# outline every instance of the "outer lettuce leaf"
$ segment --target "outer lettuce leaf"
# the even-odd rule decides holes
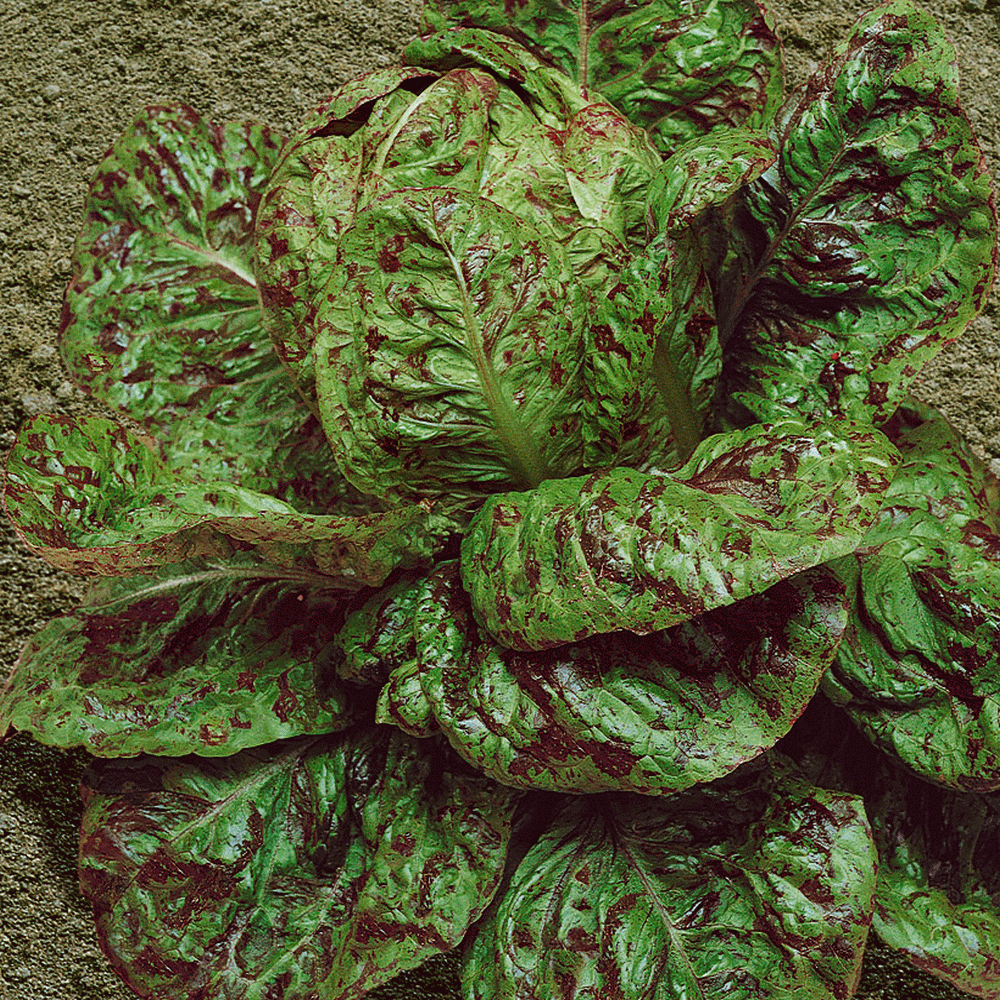
[[[875,875],[875,849],[859,798],[813,787],[784,760],[771,755],[705,787],[663,800],[624,794],[563,797],[540,804],[541,835],[518,865],[467,947],[463,972],[465,995],[473,1000],[559,997],[568,1000],[605,996],[750,1000],[764,996],[847,997],[856,989],[871,914]]]
[[[879,747],[894,755],[924,778],[965,791],[1000,791],[1000,486],[936,410],[910,403],[884,427],[904,456],[884,506],[858,553],[836,564],[855,596],[848,633],[823,688]]]
[[[227,480],[318,511],[328,511],[341,497],[354,498],[353,491],[336,470],[316,420],[295,391],[262,326],[252,262],[252,223],[263,189],[278,160],[282,143],[269,129],[253,124],[212,125],[184,105],[148,108],[108,152],[92,182],[74,256],[74,277],[66,293],[61,334],[62,352],[69,371],[95,396],[130,415],[157,438],[157,449],[172,467],[211,480]]]
[[[329,737],[287,741],[214,761],[148,759],[96,765],[81,783],[85,804],[80,853],[81,889],[93,904],[101,943],[118,974],[142,997],[161,1000],[238,996],[247,1000],[305,1000],[317,997],[358,996],[434,954],[454,948],[491,899],[502,873],[514,794],[467,769],[440,741],[415,741],[390,729],[370,729]]]
[[[530,654],[506,649],[476,627],[454,564],[443,564],[430,576],[389,587],[347,618],[338,641],[346,653],[341,673],[350,680],[383,682],[377,717],[420,737],[441,730],[462,757],[504,785],[581,793],[616,790],[662,795],[717,778],[774,745],[806,707],[836,650],[848,615],[844,590],[825,568],[808,570],[727,608],[720,608],[664,632],[641,638],[620,633]]]
[[[46,744],[63,747],[82,746],[97,756],[133,756],[141,753],[175,755],[194,753],[217,757],[292,736],[337,731],[355,722],[355,700],[334,673],[336,649],[331,643],[338,621],[336,602],[328,595],[309,593],[301,580],[252,558],[242,557],[221,565],[200,561],[173,565],[149,576],[105,579],[92,586],[80,608],[50,621],[26,643],[0,694],[0,731],[9,723]]]
[[[354,516],[303,513],[278,499],[225,482],[192,481],[169,470],[145,442],[111,420],[100,417],[39,416],[24,423],[8,458],[4,503],[17,532],[27,546],[58,568],[82,574],[126,575],[202,556],[224,558],[241,549],[256,547],[268,560],[292,568],[321,587],[355,588],[380,585],[393,569],[428,562],[457,524],[424,505]]]
[[[878,877],[872,926],[880,938],[920,968],[949,981],[962,990],[984,998],[1000,998],[1000,795],[956,791],[922,780],[891,757],[878,751],[822,694],[816,698],[779,748],[797,760],[814,783],[863,796],[878,851]]]
[[[894,447],[874,428],[842,422],[833,429],[790,421],[711,437],[702,442],[685,466],[671,474],[645,474],[623,467],[581,479],[549,480],[533,491],[489,498],[476,514],[462,542],[462,577],[477,621],[504,645],[514,649],[541,649],[620,629],[641,634],[657,631],[764,590],[790,575],[853,551],[876,516],[899,456]]]
[[[659,149],[668,156],[683,142],[717,129],[721,131],[772,116],[781,98],[780,49],[771,14],[748,0],[703,0],[690,4],[659,0],[626,4],[597,4],[587,0],[534,0],[501,6],[489,0],[424,0],[423,32],[444,32],[452,26],[485,28],[508,36],[559,68],[582,88],[599,91],[633,122],[648,129]]]
[[[953,49],[934,19],[903,0],[890,0],[861,18],[850,36],[804,86],[787,100],[770,131],[779,159],[719,214],[717,235],[731,251],[716,283],[719,328],[726,358],[718,399],[734,421],[746,421],[737,403],[751,410],[754,419],[847,417],[880,423],[892,415],[919,370],[982,309],[992,280],[995,257],[996,214],[988,171],[956,95],[957,71]]]

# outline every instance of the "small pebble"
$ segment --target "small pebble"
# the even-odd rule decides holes
[[[48,100],[52,100],[59,96],[61,89],[58,84],[52,83],[44,87],[42,91],[43,96]]]
[[[30,417],[53,411],[56,407],[56,398],[46,390],[21,394],[20,401],[26,414]]]
[[[30,189],[16,182],[12,187],[12,192],[15,197],[22,198],[26,198],[30,197],[31,193]]]
[[[48,344],[39,344],[30,352],[30,358],[32,361],[41,362],[49,361],[57,355],[57,349],[54,345]]]

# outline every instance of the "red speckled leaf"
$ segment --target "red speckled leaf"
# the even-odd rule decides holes
[[[865,425],[808,426],[792,421],[713,436],[702,441],[687,463],[669,475],[618,468],[582,479],[546,480],[534,491],[491,496],[476,514],[462,544],[462,575],[477,621],[505,646],[516,649],[541,649],[621,629],[640,634],[657,631],[764,590],[781,579],[854,550],[875,517],[899,457],[893,446],[877,431]]]
[[[514,794],[468,769],[440,740],[418,741],[386,727],[279,743],[214,760],[146,758],[97,764],[83,778],[84,815],[80,849],[80,887],[94,907],[100,941],[114,968],[139,996],[153,1000],[314,1000],[318,997],[357,997],[430,956],[455,947],[495,893],[504,865]]]
[[[823,687],[875,743],[925,778],[964,791],[1000,791],[1000,485],[951,426],[932,408],[910,402],[884,427],[904,457],[888,493],[883,509],[857,554],[835,564],[856,598],[845,640]]]
[[[227,480],[317,511],[329,511],[336,501],[354,494],[336,470],[315,418],[296,393],[263,328],[252,261],[254,216],[264,187],[279,159],[282,142],[267,128],[249,124],[213,125],[185,106],[150,107],[137,118],[101,161],[90,189],[74,255],[74,276],[66,292],[60,342],[66,366],[89,392],[139,421],[157,440],[158,451],[174,469],[190,471],[207,480]]]
[[[880,423],[891,416],[921,368],[983,308],[993,278],[997,222],[991,180],[967,119],[958,104],[956,55],[936,21],[907,0],[890,0],[859,19],[850,36],[780,110],[768,133],[780,154],[774,165],[745,187],[719,223],[719,236],[729,251],[715,288],[725,361],[718,395],[736,421],[746,422],[746,406],[756,419],[848,417]]]
[[[546,797],[535,806],[540,832],[464,949],[463,985],[470,1000],[589,1000],[593,998],[697,998],[701,1000],[758,1000],[763,997],[848,998],[857,986],[872,910],[877,857],[859,797],[815,788],[779,755],[769,755],[708,786],[663,799],[618,793]]]
[[[399,507],[392,511],[351,516],[303,513],[278,499],[225,482],[193,481],[170,471],[145,442],[108,418],[39,416],[24,423],[8,458],[4,505],[24,544],[59,568],[81,574],[125,575],[201,556],[226,558],[236,551],[254,546],[270,561],[297,568],[322,586],[353,588],[380,585],[394,568],[428,561],[455,525],[423,506]]]
[[[91,588],[80,608],[51,620],[27,642],[0,693],[0,729],[9,723],[46,744],[63,747],[84,746],[91,754],[110,757],[149,754],[178,755],[189,753],[218,756],[289,737],[340,730],[354,722],[354,708],[348,689],[337,682],[334,672],[338,604],[335,596],[311,590],[294,574],[243,555],[224,564],[199,561],[171,565],[149,576],[104,579]]]
[[[587,793],[613,789],[666,795],[724,774],[773,745],[788,730],[814,694],[840,640],[848,616],[844,588],[822,567],[793,576],[762,593],[651,636],[638,637],[622,632],[538,652],[506,650],[476,626],[453,564],[442,564],[430,577],[389,587],[348,618],[338,640],[346,655],[341,674],[352,681],[384,682],[377,718],[421,736],[440,730],[464,758],[498,781],[515,786]]]
[[[445,32],[452,27],[489,29],[514,40],[563,71],[582,88],[599,92],[635,123],[649,130],[659,149],[669,156],[680,144],[714,129],[723,131],[767,116],[781,99],[780,46],[770,13],[750,0],[678,2],[674,0],[649,0],[627,3],[596,3],[591,0],[530,0],[501,4],[486,0],[424,0],[423,31]]]

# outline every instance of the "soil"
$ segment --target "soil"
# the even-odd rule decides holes
[[[0,447],[7,450],[21,421],[40,412],[79,414],[101,409],[68,380],[55,346],[61,300],[88,180],[101,155],[145,105],[181,101],[216,120],[251,119],[290,131],[309,109],[344,80],[392,61],[416,29],[420,0],[249,0],[235,5],[203,0],[105,0],[101,4],[64,0],[3,0],[0,10]],[[81,811],[76,788],[86,755],[52,750],[20,735],[0,748],[0,1000],[122,1000],[133,995],[120,984],[96,946],[90,913],[76,886],[75,839]],[[1000,473],[1000,319],[996,291],[984,315],[924,373],[917,392],[940,408]],[[943,23],[957,50],[964,103],[995,177],[1000,166],[1000,0],[934,0],[924,5]],[[0,676],[6,675],[23,641],[47,620],[73,607],[81,593],[80,580],[47,567],[21,547],[7,521],[0,517]],[[784,37],[792,84],[802,79],[870,4],[867,0],[784,0],[772,4]],[[896,954],[871,946],[859,995],[870,1000],[930,1000],[961,995],[938,981],[913,972]],[[384,997],[453,997],[450,967],[446,961],[385,989]]]

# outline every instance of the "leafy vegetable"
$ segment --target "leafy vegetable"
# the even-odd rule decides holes
[[[105,417],[36,416],[21,428],[7,461],[3,503],[24,543],[56,567],[95,576],[83,604],[44,625],[0,687],[0,724],[104,757],[85,777],[80,870],[106,953],[142,997],[355,998],[437,952],[459,951],[466,997],[850,997],[869,928],[965,990],[1000,999],[996,976],[1000,486],[938,414],[906,395],[919,369],[983,307],[995,269],[996,210],[986,170],[957,97],[953,54],[937,25],[905,0],[889,0],[865,16],[804,87],[785,97],[773,18],[746,0],[594,6],[589,0],[427,0],[422,34],[393,65],[344,85],[284,140],[258,125],[211,126],[186,107],[151,108],[101,162],[85,210],[61,332],[66,365],[97,400],[138,420],[136,433]]]
[[[514,872],[493,920],[477,931],[464,972],[465,993],[471,997],[561,996],[571,998],[600,995],[738,997],[794,995],[831,996],[857,984],[875,883],[875,850],[859,799],[814,788],[784,762],[774,757],[748,765],[727,779],[667,801],[613,793],[547,802],[541,835]]]
[[[903,406],[887,429],[905,456],[887,495],[885,504],[859,553],[840,564],[840,571],[857,595],[848,632],[823,687],[877,745],[895,755],[922,776],[963,791],[1000,791],[1000,491],[997,482],[940,415],[927,406]]]
[[[82,785],[86,810],[81,833],[81,887],[93,904],[102,945],[126,982],[141,996],[162,1000],[235,994],[251,998],[356,995],[433,954],[454,947],[494,893],[503,867],[512,793],[452,763],[443,748],[387,730],[370,730],[275,744],[209,763],[149,759],[103,763],[86,775]],[[447,898],[447,916],[433,904]]]
[[[543,648],[622,628],[642,634],[662,629],[760,591],[790,575],[856,548],[882,501],[895,464],[894,450],[877,431],[839,426],[836,430],[785,422],[707,438],[684,467],[672,475],[643,475],[627,468],[595,474],[585,480],[550,480],[531,493],[509,494],[486,502],[477,514],[463,542],[462,573],[478,620],[506,646],[522,649]]]
[[[394,723],[417,737],[441,730],[464,758],[503,784],[583,793],[615,789],[662,795],[722,775],[776,743],[806,706],[837,647],[847,620],[844,590],[828,570],[807,570],[734,607],[717,609],[674,628],[643,638],[619,634],[529,653],[504,648],[476,626],[454,564],[445,563],[429,576],[386,589],[348,619],[338,641],[345,651],[344,678],[384,683],[375,720]]]

